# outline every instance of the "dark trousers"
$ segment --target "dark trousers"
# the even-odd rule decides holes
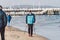
[[[0,29],[1,36],[1,40],[5,40],[5,35],[4,37],[5,32],[5,28],[1,28],[3,29]]]
[[[28,24],[28,33],[31,37],[33,34],[33,24]]]

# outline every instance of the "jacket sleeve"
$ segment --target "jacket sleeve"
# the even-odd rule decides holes
[[[4,20],[3,20],[4,22],[4,26],[8,25],[7,24],[7,17],[5,13],[6,12],[3,12],[4,16],[3,15]]]
[[[35,15],[33,13],[34,19],[34,24],[36,20],[35,18]]]
[[[26,25],[27,23],[27,14],[26,16]]]

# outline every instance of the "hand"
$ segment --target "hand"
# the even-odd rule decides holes
[[[28,27],[28,24],[26,24],[26,27]]]
[[[35,24],[34,22],[33,24]]]

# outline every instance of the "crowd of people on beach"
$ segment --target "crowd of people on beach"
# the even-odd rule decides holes
[[[0,30],[1,36],[1,40],[5,40],[5,28],[7,25],[8,22],[9,24],[8,26],[10,27],[10,22],[12,18],[10,14],[6,15],[6,13],[2,10],[3,8],[0,4]],[[33,35],[33,27],[36,20],[35,21],[35,16],[31,11],[30,9],[29,14],[26,15],[26,24],[28,27],[28,33],[29,37],[32,37]]]

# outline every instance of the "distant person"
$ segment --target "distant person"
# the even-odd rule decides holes
[[[26,15],[26,23],[28,26],[28,33],[31,38],[33,34],[33,26],[35,22],[35,16],[30,10],[30,13]]]
[[[5,13],[2,9],[2,6],[0,4],[0,30],[1,36],[1,40],[5,40],[5,35],[4,37],[5,33],[5,28],[7,24],[7,17]]]
[[[8,26],[10,27],[10,23],[11,19],[12,18],[10,14],[8,14],[7,17]]]

